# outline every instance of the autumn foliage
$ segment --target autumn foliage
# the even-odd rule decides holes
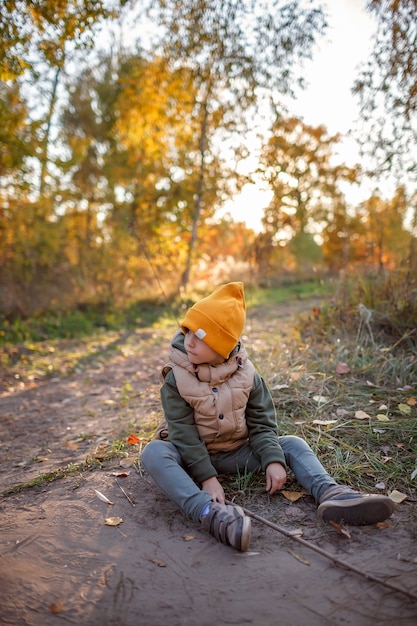
[[[127,2],[45,2],[41,4],[18,0],[0,6],[2,80],[0,90],[0,314],[7,317],[32,315],[49,310],[63,310],[90,305],[123,305],[144,296],[171,295],[186,289],[190,279],[195,285],[235,278],[262,285],[349,272],[381,275],[394,270],[406,275],[417,270],[413,194],[402,184],[389,199],[377,191],[357,206],[350,206],[344,191],[361,181],[362,168],[348,166],[335,160],[339,136],[329,136],[325,126],[314,128],[279,110],[278,97],[291,95],[293,85],[302,80],[301,63],[312,54],[314,42],[325,32],[325,18],[318,8],[307,9],[300,4],[259,2],[256,30],[249,2],[188,2],[150,2],[151,14],[161,27],[152,43],[139,36],[134,45],[97,46],[98,27],[118,28],[117,17],[129,8]],[[269,206],[254,206],[250,209],[264,218],[259,234],[226,216],[219,219],[218,210],[243,187],[257,180],[273,192]],[[260,108],[268,102],[269,124],[259,139],[259,166],[244,175],[239,165],[251,154],[247,138]],[[18,17],[25,17],[28,27],[20,31]],[[75,20],[75,7],[82,7]]]

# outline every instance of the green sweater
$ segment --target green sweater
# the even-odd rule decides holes
[[[169,431],[169,439],[179,450],[183,463],[194,480],[201,483],[211,477],[218,475],[212,464],[205,443],[200,437],[194,421],[194,411],[190,404],[181,397],[177,387],[174,374],[172,370],[167,375],[161,390],[161,399]],[[252,450],[259,459],[263,471],[271,462],[279,462],[286,468],[285,457],[278,440],[275,408],[269,391],[262,377],[255,371],[253,386],[244,412],[249,434],[249,442]],[[176,339],[173,345],[185,353],[182,333]]]

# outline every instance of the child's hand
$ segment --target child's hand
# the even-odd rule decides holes
[[[266,491],[271,495],[284,486],[287,477],[285,468],[279,463],[275,462],[269,464],[266,469]]]
[[[217,478],[214,476],[202,482],[202,489],[207,492],[212,496],[213,501],[218,502],[225,505],[225,496],[223,488]]]

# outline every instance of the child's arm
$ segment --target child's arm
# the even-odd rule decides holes
[[[279,463],[285,470],[286,466],[284,453],[279,443],[277,428],[275,408],[268,388],[263,380],[258,373],[255,373],[254,384],[247,403],[246,412],[246,418],[249,434],[249,439],[251,447],[261,460],[262,469],[266,471],[267,467],[272,463]]]

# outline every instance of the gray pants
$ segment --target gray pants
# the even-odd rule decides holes
[[[200,489],[184,468],[180,455],[177,449],[172,443],[159,440],[153,440],[147,444],[142,453],[141,462],[162,492],[175,503],[187,517],[195,521],[200,520],[202,510],[211,500],[210,494]],[[279,442],[284,452],[287,465],[291,468],[299,484],[303,487],[318,501],[320,497],[328,488],[337,484],[333,478],[328,474],[313,451],[303,439],[295,436],[280,436]],[[251,450],[249,442],[237,449],[231,452],[218,453],[210,455],[210,459],[214,467],[219,474],[234,474],[261,469],[259,458]]]

